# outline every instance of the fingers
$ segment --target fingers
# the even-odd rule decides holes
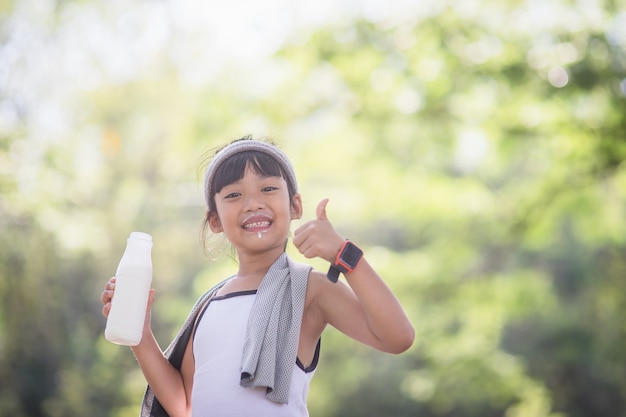
[[[147,306],[146,310],[146,314],[144,322],[144,333],[151,328],[151,311],[155,298],[155,291],[154,289],[150,289],[149,293]]]
[[[325,198],[318,203],[316,210],[316,219],[307,222],[298,228],[294,233],[293,243],[302,255],[308,258],[320,257],[330,262],[334,261],[336,254],[344,240],[335,230],[327,216],[326,209],[329,199]]]
[[[326,212],[326,207],[330,199],[326,198],[322,200],[321,200],[316,209],[316,214],[317,220],[322,220],[327,221],[328,219]]]
[[[116,282],[116,278],[112,277],[105,283],[104,290],[101,294],[101,300],[103,304],[102,312],[103,316],[108,318],[110,312],[111,306],[111,302],[115,292]],[[147,308],[147,312],[149,313],[151,309],[153,303],[155,299],[155,289],[150,289]]]
[[[101,301],[103,304],[102,313],[104,317],[108,317],[110,311],[111,305],[111,301],[113,297],[115,289],[116,283],[116,278],[112,277],[105,283],[104,290],[101,294]]]
[[[108,318],[109,312],[110,312],[111,304],[110,302],[104,305],[102,309],[102,313],[105,318]]]
[[[327,197],[319,202],[316,211],[316,220],[310,221],[307,222],[294,231],[294,235],[296,236],[300,234],[311,227],[317,221],[329,221],[326,212],[326,207],[329,200]]]
[[[110,302],[113,296],[115,288],[115,278],[111,278],[104,286],[104,290],[101,294],[101,300],[103,304]]]
[[[149,294],[148,302],[147,306],[147,310],[150,311],[154,302],[155,298],[155,291],[154,289],[150,289]]]

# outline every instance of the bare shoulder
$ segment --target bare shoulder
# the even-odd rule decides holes
[[[334,283],[327,278],[326,273],[316,270],[312,270],[309,276],[309,281],[308,285],[306,307],[309,312],[314,314],[321,322],[333,324],[333,316],[342,311],[348,304],[353,303],[356,299],[353,292],[349,286],[341,280]]]
[[[318,271],[312,270],[309,274],[307,288],[304,311],[302,319],[299,353],[299,358],[307,358],[312,357],[318,341],[327,323],[320,307],[320,301],[323,297],[325,275]]]
[[[309,274],[307,287],[306,298],[306,305],[305,307],[307,310],[314,306],[319,298],[319,294],[323,291],[324,283],[323,279],[325,276],[319,271],[312,269]]]
[[[340,282],[336,283],[331,282],[327,277],[325,273],[318,270],[312,269],[309,275],[309,278],[307,294],[307,302],[314,302],[323,296],[333,291],[335,285],[340,284]]]
[[[328,280],[325,273],[314,269],[312,269],[309,275],[308,282],[305,305],[306,315],[318,326],[324,326],[326,323],[323,304],[334,284]]]

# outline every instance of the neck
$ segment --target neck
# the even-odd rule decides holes
[[[239,265],[237,276],[237,278],[250,279],[255,279],[262,280],[271,266],[284,252],[284,248],[280,247],[271,250],[258,253],[238,253]]]

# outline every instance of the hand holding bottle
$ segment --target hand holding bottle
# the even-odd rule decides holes
[[[115,293],[116,277],[111,277],[106,283],[103,291],[101,295],[101,300],[103,304],[102,313],[105,318],[108,318],[111,307],[111,303]],[[155,297],[155,290],[150,288],[147,308],[144,323],[144,333],[151,328],[151,310]]]
[[[122,345],[135,346],[141,341],[148,311],[148,307],[152,277],[152,267],[151,258],[152,238],[149,234],[138,232],[132,232],[127,242],[126,249],[118,266],[116,277],[109,280],[101,297],[104,304],[103,313],[108,317],[105,331],[105,338],[113,343]]]

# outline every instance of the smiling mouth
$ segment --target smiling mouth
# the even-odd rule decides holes
[[[269,221],[256,221],[258,222],[254,222],[243,225],[244,229],[249,230],[264,229],[270,226],[271,222]]]

